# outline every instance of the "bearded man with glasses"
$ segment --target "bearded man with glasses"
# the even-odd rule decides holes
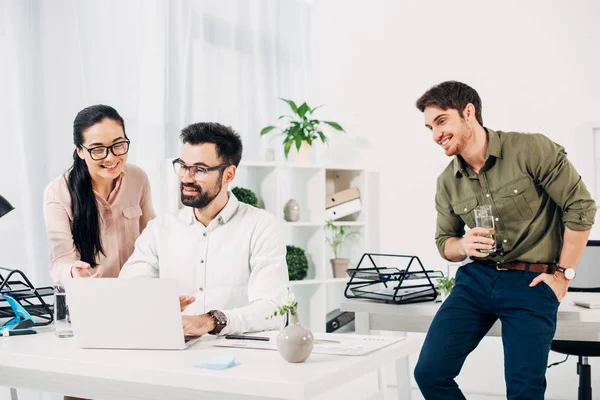
[[[280,320],[265,318],[274,312],[288,285],[286,250],[276,218],[268,212],[239,202],[229,190],[242,156],[242,143],[238,134],[232,129],[216,123],[197,123],[184,128],[181,134],[183,145],[180,156],[173,161],[174,172],[179,176],[181,201],[185,207],[151,221],[136,243],[134,252],[121,271],[120,277],[129,278],[148,277],[174,279],[178,281],[181,292],[182,323],[186,335],[201,336],[207,333],[223,335],[280,328]]]

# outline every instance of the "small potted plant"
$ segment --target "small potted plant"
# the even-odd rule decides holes
[[[451,291],[455,283],[455,279],[453,276],[452,278],[448,277],[442,277],[437,280],[436,284],[436,288],[440,294],[442,303],[446,298],[447,298]]]
[[[326,238],[334,253],[334,259],[330,259],[333,271],[333,276],[337,278],[345,277],[347,268],[349,267],[350,260],[346,258],[342,258],[342,245],[346,242],[352,241],[359,233],[356,231],[352,231],[346,226],[334,224],[332,221],[328,221],[325,227],[326,230],[330,232],[330,236]]]
[[[288,158],[289,153],[292,148],[296,148],[296,153],[294,158],[296,162],[306,162],[310,161],[310,157],[311,147],[314,141],[319,139],[325,144],[329,140],[323,131],[323,124],[327,125],[339,131],[345,132],[343,128],[337,122],[329,121],[324,121],[316,119],[312,115],[319,107],[312,108],[305,102],[298,106],[291,100],[281,98],[291,109],[294,115],[282,115],[277,120],[288,119],[288,125],[283,129],[273,126],[267,126],[261,130],[261,136],[265,135],[274,130],[278,130],[280,134],[284,136],[283,144],[285,157]]]
[[[256,195],[252,190],[238,187],[233,187],[232,192],[235,196],[240,202],[248,204],[254,207],[258,207],[258,199]]]
[[[308,270],[308,262],[304,249],[291,245],[286,245],[286,261],[288,269],[289,279],[292,280],[301,280],[306,278]]]
[[[279,316],[290,316],[289,323],[286,327],[282,329],[278,335],[277,342],[277,347],[280,354],[283,358],[289,362],[297,363],[305,361],[311,354],[313,347],[314,338],[312,332],[301,325],[299,321],[297,311],[298,307],[298,303],[293,293],[289,293],[282,297],[281,303],[274,312],[267,319]]]

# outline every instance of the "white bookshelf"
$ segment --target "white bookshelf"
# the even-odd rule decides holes
[[[260,205],[279,219],[286,243],[305,249],[309,264],[308,276],[303,280],[290,282],[290,289],[299,301],[300,322],[316,333],[325,331],[327,313],[340,306],[348,278],[334,278],[330,262],[334,254],[326,241],[325,222],[325,202],[326,196],[351,187],[356,187],[361,191],[362,211],[334,222],[338,225],[348,226],[361,234],[343,249],[343,256],[351,259],[350,267],[355,267],[363,253],[368,250],[368,177],[367,170],[362,166],[317,163],[301,164],[282,162],[243,161],[238,169],[238,173],[231,187],[239,186],[253,190],[259,198]],[[288,222],[284,220],[284,205],[291,197],[298,201],[300,208],[300,219],[296,222]]]
[[[359,232],[358,237],[343,248],[343,257],[351,259],[350,268],[355,267],[370,245],[368,241],[369,224],[368,211],[368,175],[365,167],[334,164],[299,164],[283,162],[249,161],[242,161],[238,169],[236,177],[229,188],[242,187],[254,191],[259,199],[259,206],[277,217],[287,245],[293,245],[304,249],[309,263],[308,276],[303,280],[290,282],[290,290],[295,294],[299,304],[299,314],[301,323],[314,332],[324,332],[326,325],[326,314],[337,308],[344,297],[344,292],[348,278],[334,278],[330,262],[333,252],[326,241],[327,232],[323,229],[326,222],[325,211],[326,196],[351,187],[356,187],[361,191],[362,211],[334,222],[338,225],[348,226]],[[165,205],[169,211],[180,207],[179,197],[179,183],[172,171],[171,158],[165,164],[168,175],[166,193],[177,193],[173,196],[169,195]],[[284,205],[291,198],[297,200],[300,207],[300,220],[295,222],[284,221]]]

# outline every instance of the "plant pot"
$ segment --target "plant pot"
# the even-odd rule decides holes
[[[350,263],[350,259],[340,258],[338,259],[331,259],[330,261],[332,265],[333,272],[333,276],[336,278],[342,278],[347,276],[347,275],[346,271]]]
[[[281,330],[277,338],[277,348],[280,354],[287,362],[298,363],[305,361],[311,354],[313,347],[314,338],[311,332],[300,324],[297,313],[292,313],[290,317],[290,322],[288,326]]]
[[[294,152],[294,161],[297,163],[311,163],[312,147],[306,142],[302,142],[300,149],[301,150],[297,150],[295,146],[293,146]]]

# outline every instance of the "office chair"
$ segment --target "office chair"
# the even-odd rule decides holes
[[[600,357],[600,342],[560,340],[554,340],[551,345],[551,350],[562,354],[578,356],[577,369],[577,373],[579,377],[578,400],[592,400],[591,373],[591,367],[588,362],[588,357]],[[569,289],[570,292],[600,292],[600,240],[589,240],[583,253],[577,268],[577,274]]]

